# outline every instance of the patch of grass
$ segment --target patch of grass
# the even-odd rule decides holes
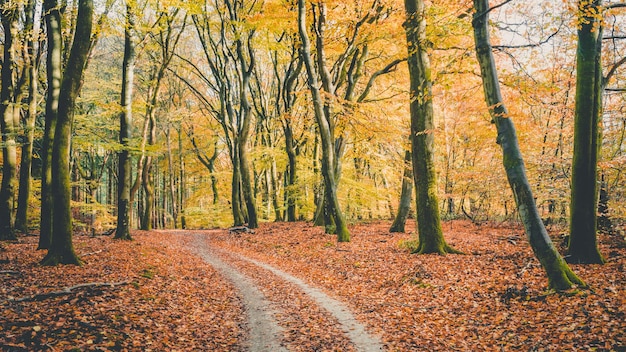
[[[401,249],[406,250],[411,253],[415,252],[419,246],[419,239],[417,238],[413,238],[409,239],[404,239],[399,241],[397,246]]]
[[[153,279],[155,275],[155,272],[151,269],[153,268],[146,268],[148,269],[143,269],[141,273],[140,272],[140,276],[149,279]]]

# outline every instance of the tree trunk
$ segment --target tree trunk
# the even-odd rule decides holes
[[[115,239],[131,240],[130,227],[131,205],[131,184],[132,162],[130,150],[130,140],[132,137],[132,105],[135,59],[135,47],[132,34],[135,24],[135,19],[133,6],[128,3],[126,7],[126,24],[124,32],[125,39],[122,72],[121,107],[119,140],[122,147],[118,155],[118,192],[117,215],[117,226],[115,235]]]
[[[296,190],[295,190],[297,179],[297,165],[296,150],[294,146],[294,137],[290,121],[285,121],[284,126],[285,139],[287,156],[288,156],[288,167],[287,184],[285,188],[287,211],[287,222],[295,222],[297,218],[296,209]]]
[[[238,145],[232,153],[233,155],[232,165],[233,165],[232,179],[232,183],[231,202],[234,224],[234,226],[241,226],[245,224],[245,218],[243,210],[242,212],[241,195],[241,164],[239,160],[240,154],[238,150]],[[235,142],[234,145],[237,145]]]
[[[49,249],[52,238],[52,228],[53,220],[52,211],[53,207],[52,192],[52,173],[51,169],[52,159],[52,149],[57,122],[58,106],[61,85],[62,73],[62,51],[61,18],[57,0],[46,0],[44,3],[44,9],[47,39],[47,61],[46,65],[47,75],[47,91],[45,113],[45,123],[42,150],[42,173],[40,226],[39,249]]]
[[[574,284],[584,286],[584,282],[574,274],[555,248],[540,218],[526,175],[524,163],[519,147],[514,125],[505,107],[501,96],[495,63],[489,38],[488,19],[489,5],[487,0],[474,0],[475,12],[473,23],[475,42],[478,61],[480,66],[486,103],[497,130],[497,142],[503,150],[503,163],[523,225],[533,251],[543,267],[548,277],[549,287],[558,291],[570,289]]]
[[[573,263],[590,263],[603,264],[604,260],[598,249],[597,242],[597,210],[598,198],[597,175],[597,165],[599,146],[598,142],[600,118],[602,109],[602,70],[601,63],[602,19],[599,15],[602,4],[601,0],[580,0],[578,6],[579,17],[578,26],[578,48],[576,58],[576,82],[574,140],[574,147],[573,151],[570,214],[570,235],[567,261]]]
[[[411,202],[412,198],[413,186],[414,181],[411,163],[412,156],[410,151],[405,151],[404,168],[400,201],[398,212],[390,229],[390,232],[405,232],[405,223],[410,211]]]
[[[21,108],[14,102],[16,91],[14,72],[16,44],[14,42],[17,31],[18,11],[13,6],[2,1],[3,8],[0,15],[4,33],[3,54],[1,73],[2,82],[0,89],[0,131],[2,135],[2,180],[0,188],[0,240],[16,240],[16,235],[14,225],[14,201],[16,193],[17,177],[17,150],[15,114],[14,110]]]
[[[67,65],[68,69],[63,76],[59,100],[57,122],[54,139],[52,159],[52,172],[53,216],[54,220],[51,245],[47,255],[42,261],[42,265],[71,264],[82,264],[74,251],[72,241],[72,218],[70,200],[71,193],[70,176],[70,153],[72,130],[72,124],[75,111],[75,105],[80,89],[90,44],[93,14],[93,0],[80,0],[77,19],[75,35]]]
[[[434,161],[434,133],[431,71],[429,59],[426,49],[425,16],[424,0],[405,0],[407,19],[404,25],[406,32],[408,47],[408,62],[410,78],[410,96],[412,156],[413,172],[416,190],[417,219],[419,243],[416,253],[458,253],[445,242],[442,230],[438,203],[436,177]]]
[[[324,104],[319,89],[319,85],[317,77],[311,57],[311,46],[306,27],[306,6],[304,0],[298,0],[298,22],[299,32],[302,42],[302,46],[301,50],[307,73],[308,81],[308,85],[311,92],[316,121],[320,132],[322,152],[322,170],[324,181],[324,193],[328,211],[334,220],[337,237],[338,242],[350,242],[350,235],[345,220],[341,211],[337,195],[337,189],[335,177],[334,146],[334,139],[331,132],[331,128],[328,118],[324,112]]]
[[[168,124],[166,134],[167,155],[168,167],[167,187],[169,190],[168,195],[171,202],[171,212],[174,224],[173,228],[178,229],[178,206],[177,201],[178,201],[176,193],[175,182],[174,164],[173,157],[171,142],[171,127],[169,123]]]
[[[28,217],[31,193],[32,193],[32,161],[34,134],[35,125],[37,113],[37,94],[39,78],[38,76],[39,68],[38,52],[39,44],[38,40],[29,39],[27,42],[25,70],[28,70],[27,74],[28,94],[28,109],[24,121],[24,141],[21,152],[20,170],[17,205],[17,209],[15,221],[15,229],[23,233],[28,233]],[[35,0],[30,0],[27,5],[25,16],[26,20],[25,29],[25,33],[32,33],[32,38],[39,38],[40,27],[39,21],[35,21]]]

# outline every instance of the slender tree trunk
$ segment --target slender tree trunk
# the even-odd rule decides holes
[[[297,179],[297,162],[296,151],[294,145],[294,137],[290,122],[286,120],[284,129],[286,148],[288,159],[288,173],[287,184],[284,191],[285,191],[287,203],[287,221],[292,222],[296,221],[297,217],[296,210],[296,190],[295,190]]]
[[[53,215],[54,219],[51,245],[47,255],[42,261],[42,265],[71,264],[82,264],[74,251],[72,241],[72,219],[70,199],[71,195],[70,174],[70,155],[72,124],[75,111],[75,105],[80,89],[90,44],[93,14],[93,0],[80,0],[77,19],[75,35],[67,65],[69,69],[64,73],[59,100],[58,112],[53,149],[52,164]]]
[[[179,204],[181,223],[181,229],[186,229],[185,204],[186,206],[186,180],[185,165],[183,153],[182,131],[182,127],[180,124],[177,131],[178,133],[178,148],[179,170],[179,182],[178,186],[179,198]]]
[[[28,218],[32,185],[32,161],[34,134],[37,111],[37,99],[39,63],[38,57],[39,53],[39,41],[31,39],[27,41],[26,58],[28,74],[27,82],[28,86],[28,108],[24,122],[24,142],[21,153],[19,184],[18,191],[17,209],[15,221],[15,229],[23,233],[28,233],[28,229],[29,225]],[[39,21],[35,21],[35,10],[36,0],[29,0],[27,6],[25,15],[26,19],[25,32],[31,34],[33,38],[39,38],[40,26]]]
[[[345,220],[341,211],[337,195],[337,189],[335,176],[334,147],[334,139],[331,132],[331,127],[327,117],[324,112],[324,104],[319,89],[319,84],[311,56],[311,44],[307,33],[306,20],[306,6],[304,0],[298,0],[298,22],[299,32],[302,42],[302,46],[301,51],[307,72],[309,88],[311,92],[315,115],[316,120],[320,133],[322,148],[322,170],[324,181],[324,193],[327,204],[328,211],[334,220],[337,237],[338,242],[350,242],[350,235]]]
[[[405,232],[405,225],[410,209],[414,182],[411,161],[412,157],[411,152],[407,150],[405,153],[404,164],[404,168],[400,201],[398,212],[390,229],[390,232]]]
[[[168,125],[166,133],[166,137],[168,165],[168,180],[169,196],[171,203],[171,211],[173,219],[174,224],[174,228],[179,228],[178,225],[178,198],[176,192],[175,181],[174,162],[174,158],[172,150],[171,141],[171,127],[168,123]]]
[[[572,263],[603,264],[604,260],[597,247],[597,207],[598,201],[597,168],[599,145],[599,127],[602,108],[602,68],[601,63],[602,19],[599,15],[602,11],[602,0],[579,0],[578,46],[576,60],[576,82],[574,140],[574,144],[572,164],[572,178],[570,212],[570,235],[567,260]]]
[[[425,6],[423,0],[405,0],[407,19],[404,25],[406,32],[408,47],[408,62],[410,78],[410,97],[412,156],[413,172],[416,189],[417,219],[419,243],[416,253],[459,253],[447,244],[444,238],[440,218],[437,193],[436,174],[434,162],[434,117],[432,95],[431,69],[428,55],[424,46],[427,41],[426,36]]]
[[[131,184],[132,162],[130,150],[130,140],[132,137],[132,106],[135,60],[135,45],[133,41],[132,31],[134,30],[135,24],[134,7],[129,3],[127,3],[126,10],[126,24],[124,32],[125,39],[122,72],[121,107],[119,140],[122,147],[118,154],[118,191],[116,239],[131,240],[130,227],[131,205]]]
[[[16,43],[14,43],[17,33],[18,10],[14,6],[2,0],[1,19],[4,34],[2,66],[0,75],[2,79],[0,90],[0,131],[2,135],[2,180],[0,188],[0,240],[12,240],[17,239],[14,226],[14,202],[17,185],[17,147],[16,138],[17,128],[15,120],[15,109],[21,109],[14,101],[17,89],[14,74]]]
[[[232,163],[233,167],[232,178],[232,184],[231,202],[234,224],[234,226],[241,226],[245,224],[245,218],[243,210],[242,212],[241,193],[241,164],[239,160],[240,154],[238,150],[239,149],[238,145],[232,153]],[[239,143],[234,143],[232,144],[236,145]]]
[[[486,103],[497,129],[497,142],[503,150],[503,163],[525,231],[534,252],[547,274],[550,288],[560,291],[570,289],[574,284],[584,286],[584,282],[573,273],[553,245],[541,220],[526,175],[524,163],[519,147],[514,125],[507,111],[501,96],[495,63],[489,38],[488,18],[489,6],[488,0],[474,0],[475,12],[473,23],[474,33],[477,56],[480,66]]]

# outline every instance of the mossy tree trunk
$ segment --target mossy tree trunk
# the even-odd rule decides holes
[[[82,264],[74,251],[72,241],[71,189],[70,178],[70,159],[72,126],[75,110],[75,105],[80,89],[90,46],[90,38],[92,29],[93,9],[93,0],[79,0],[75,34],[61,86],[61,92],[59,98],[57,122],[52,153],[52,179],[53,215],[54,219],[51,244],[46,256],[42,261],[42,265],[73,264]]]
[[[439,211],[435,168],[434,161],[434,132],[431,71],[429,59],[426,49],[426,33],[425,6],[423,0],[405,0],[406,18],[404,25],[406,33],[408,48],[408,63],[410,80],[411,145],[413,173],[416,189],[417,218],[419,245],[415,252],[419,253],[459,253],[446,243],[443,234]]]
[[[585,286],[584,282],[574,274],[555,248],[539,215],[526,175],[525,167],[518,143],[515,128],[502,99],[496,68],[489,37],[488,19],[489,7],[488,0],[474,0],[475,12],[472,23],[474,30],[475,45],[478,61],[480,66],[486,103],[490,114],[497,129],[497,142],[503,151],[503,162],[509,184],[512,190],[523,225],[533,251],[547,274],[549,287],[558,291],[570,289],[575,285]]]
[[[350,235],[345,220],[341,211],[337,195],[337,188],[335,168],[335,143],[331,128],[330,116],[327,115],[324,110],[324,103],[319,89],[320,85],[317,77],[317,73],[313,64],[311,52],[311,45],[307,30],[306,19],[306,5],[304,0],[298,0],[298,24],[300,37],[302,41],[301,52],[307,73],[308,83],[312,98],[315,118],[320,134],[322,153],[322,171],[324,182],[324,195],[328,212],[334,222],[338,242],[346,242],[350,241]]]
[[[59,97],[61,88],[62,70],[62,51],[61,18],[60,12],[57,0],[46,0],[43,5],[47,39],[46,45],[47,49],[46,63],[47,83],[48,88],[47,90],[45,112],[45,123],[42,147],[42,172],[40,226],[39,249],[49,249],[52,239],[52,234],[53,218],[52,211],[53,207],[52,192],[52,173],[51,169],[52,161],[52,149],[57,121]]]
[[[571,198],[570,209],[570,235],[567,261],[574,263],[593,263],[602,264],[604,260],[597,247],[597,211],[598,197],[597,166],[599,146],[599,126],[601,122],[602,100],[602,68],[601,64],[602,18],[602,5],[601,0],[579,0],[578,5],[578,45],[576,57],[576,86],[574,128],[574,144],[572,164]]]
[[[35,124],[36,120],[38,103],[39,61],[39,44],[40,22],[35,20],[36,11],[35,7],[36,3],[35,0],[29,0],[25,9],[25,25],[24,32],[32,38],[26,41],[25,71],[27,77],[24,81],[28,86],[28,107],[23,122],[24,133],[23,134],[23,144],[21,150],[20,170],[19,181],[16,216],[15,221],[15,229],[23,233],[28,233],[29,223],[28,219],[31,195],[32,193],[32,160]]]
[[[133,39],[133,33],[135,25],[134,5],[129,1],[126,5],[126,25],[124,31],[125,42],[124,43],[124,53],[122,71],[122,78],[121,101],[122,112],[120,115],[120,129],[119,138],[122,148],[118,153],[118,194],[116,239],[131,240],[132,238],[130,232],[131,186],[132,160],[130,150],[130,140],[132,137],[132,104],[135,61],[135,45]]]
[[[390,229],[390,232],[405,232],[405,226],[409,213],[412,199],[413,185],[414,182],[411,162],[412,156],[411,152],[407,150],[405,153],[403,177],[402,181],[400,201],[398,212]]]
[[[0,240],[12,240],[16,239],[14,224],[14,203],[17,187],[17,142],[16,138],[17,128],[16,115],[19,116],[19,106],[14,95],[18,94],[14,74],[14,69],[16,57],[17,43],[15,42],[18,30],[18,12],[16,6],[11,4],[7,1],[1,1],[2,7],[0,15],[4,33],[2,66],[0,75],[2,80],[0,90],[0,123],[2,158],[2,180],[0,188]]]

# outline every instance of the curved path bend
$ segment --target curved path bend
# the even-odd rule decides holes
[[[311,286],[298,278],[268,264],[236,254],[226,253],[210,246],[208,238],[203,234],[194,234],[194,251],[230,281],[240,293],[247,313],[247,320],[250,327],[250,340],[248,344],[250,351],[272,351],[288,351],[285,347],[281,345],[282,330],[274,317],[277,312],[273,311],[270,302],[254,283],[252,279],[243,274],[232,265],[228,263],[227,256],[233,256],[270,272],[285,281],[296,286],[316,303],[320,307],[329,312],[338,322],[341,329],[354,345],[357,351],[368,352],[374,352],[383,351],[383,346],[380,340],[367,332],[364,326],[360,323],[343,303],[329,296],[319,289]]]

